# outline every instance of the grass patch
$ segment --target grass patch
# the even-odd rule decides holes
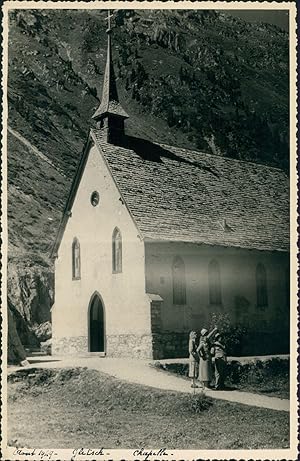
[[[211,399],[200,392],[195,395],[160,390],[124,382],[100,372],[83,368],[57,369],[28,369],[9,375],[9,385],[8,418],[9,438],[12,445],[49,448],[53,447],[68,448],[82,446],[98,446],[100,441],[107,448],[131,448],[144,446],[159,447],[163,446],[172,449],[225,449],[242,448],[246,449],[265,448],[287,448],[289,444],[289,417],[287,413],[245,406]]]

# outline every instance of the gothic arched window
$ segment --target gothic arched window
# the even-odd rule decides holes
[[[182,305],[186,304],[186,285],[185,270],[185,266],[183,260],[179,257],[175,257],[173,261],[172,271],[173,281],[173,304],[178,305]]]
[[[212,260],[214,261],[211,261],[208,268],[209,288],[209,301],[211,305],[221,305],[222,303],[221,292],[221,286],[220,269],[219,264],[216,260]]]
[[[259,263],[257,266],[256,271],[256,278],[257,300],[257,308],[262,309],[263,309],[268,306],[267,280],[265,268],[263,264]]]
[[[122,272],[122,239],[120,230],[117,228],[115,228],[113,233],[112,240],[112,270],[114,273],[118,273]]]
[[[79,242],[77,238],[74,238],[72,245],[72,278],[76,280],[80,279],[80,246]]]

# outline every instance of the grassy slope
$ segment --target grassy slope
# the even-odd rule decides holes
[[[9,243],[10,255],[16,257],[20,260],[26,255],[30,254],[33,260],[36,254],[48,255],[60,218],[59,208],[63,208],[63,198],[69,185],[68,181],[58,173],[55,169],[39,158],[21,142],[9,133],[8,140],[8,148],[10,152],[8,159],[8,167],[10,174],[8,193]]]
[[[9,433],[10,443],[34,447],[55,447],[66,448],[82,446],[96,447],[100,445],[109,448],[164,447],[175,449],[224,449],[287,448],[289,443],[289,415],[285,413],[217,401],[210,402],[206,399],[200,403],[208,407],[197,414],[191,409],[192,395],[157,390],[123,382],[96,371],[83,369],[63,369],[59,371],[51,370],[23,370],[24,380],[14,382],[16,375],[10,376],[9,393]],[[30,424],[28,419],[30,413]]]

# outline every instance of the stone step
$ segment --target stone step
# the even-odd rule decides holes
[[[84,358],[85,357],[106,357],[106,353],[104,352],[88,352],[84,353],[78,353],[78,357]]]
[[[48,354],[46,352],[41,350],[42,349],[34,348],[25,348],[26,355],[29,356],[43,356]]]

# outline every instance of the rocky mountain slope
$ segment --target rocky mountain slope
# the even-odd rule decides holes
[[[130,116],[127,125],[127,133],[152,140],[238,158],[266,163],[288,169],[288,79],[288,33],[274,26],[265,24],[251,24],[221,12],[208,11],[126,10],[115,12],[113,22],[114,32],[113,39],[115,67],[122,104]],[[9,58],[8,91],[9,117],[8,150],[9,300],[30,328],[50,319],[49,309],[53,299],[53,269],[49,256],[65,200],[91,124],[91,117],[99,103],[106,55],[106,12],[83,10],[16,10],[9,13]]]

